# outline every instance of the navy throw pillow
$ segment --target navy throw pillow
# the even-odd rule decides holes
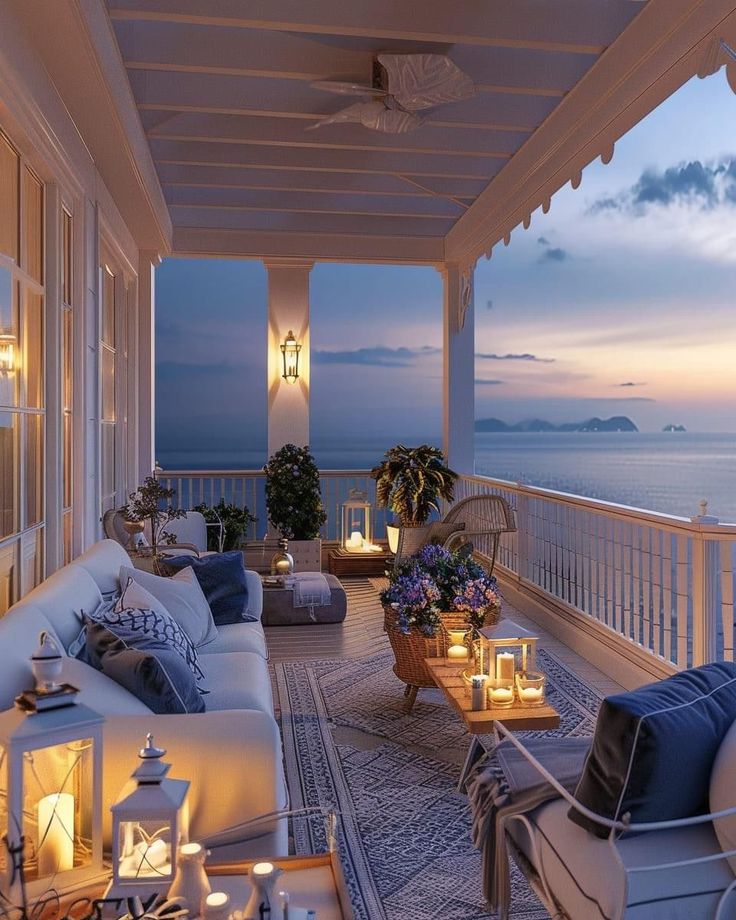
[[[707,810],[711,768],[722,739],[736,718],[736,664],[719,662],[684,671],[664,680],[604,700],[598,718],[592,746],[575,792],[576,799],[589,809],[611,820],[618,820],[628,814],[632,823],[673,820],[703,813]],[[569,819],[600,837],[608,837],[608,829],[570,808]]]
[[[246,613],[248,598],[243,554],[239,550],[199,557],[188,555],[165,557],[163,561],[164,566],[173,572],[191,566],[211,609],[214,621],[217,626],[256,620]]]
[[[183,714],[204,712],[205,703],[197,688],[193,675],[186,664],[177,652],[165,647],[143,651],[138,649],[124,647],[119,643],[114,643],[101,658],[102,672],[130,692],[157,714]],[[92,627],[100,630],[105,627]]]

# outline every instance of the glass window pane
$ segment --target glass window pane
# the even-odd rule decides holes
[[[63,333],[63,408],[67,411],[71,411],[72,407],[72,351],[73,347],[72,334],[72,312],[66,308],[62,313]]]
[[[115,494],[115,424],[103,423],[101,427],[101,481],[103,500],[103,511],[116,507]]]
[[[18,262],[19,199],[19,157],[1,134],[0,136],[0,252]]]
[[[17,310],[17,304],[14,300],[13,293],[12,272],[8,269],[0,267],[0,406],[17,406],[18,394],[18,366],[19,360]]]
[[[29,407],[40,408],[44,407],[43,340],[43,296],[26,290],[24,312],[24,365],[26,388],[26,398],[25,405]]]
[[[66,508],[71,507],[72,503],[72,416],[66,413],[63,418],[63,506]]]
[[[103,298],[102,309],[102,333],[101,337],[104,342],[111,347],[115,347],[115,276],[104,266],[102,272],[103,277],[102,294]]]
[[[14,542],[0,548],[0,615],[6,612],[15,601],[18,591],[18,567],[17,562],[18,544]]]
[[[21,590],[24,595],[34,588],[43,580],[44,574],[44,527],[25,534],[21,538],[21,553],[23,572]]]
[[[41,284],[43,280],[43,186],[33,173],[25,167],[24,172],[24,196],[23,235],[25,259],[24,267],[28,274]]]
[[[101,349],[102,395],[102,418],[106,421],[115,421],[115,353],[104,347]]]
[[[73,555],[73,515],[70,510],[63,515],[63,563],[67,564],[72,561]]]
[[[62,215],[62,292],[63,302],[68,305],[72,305],[72,216],[63,210]]]
[[[43,435],[44,431],[44,415],[29,414],[24,417],[25,428],[24,451],[25,483],[25,519],[24,526],[29,527],[39,523],[43,520],[44,476]]]
[[[0,540],[18,531],[17,510],[16,463],[17,452],[16,448],[18,424],[18,417],[16,413],[8,412],[0,412]]]

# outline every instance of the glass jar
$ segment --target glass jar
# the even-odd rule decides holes
[[[545,675],[539,672],[526,671],[528,672],[520,672],[516,674],[516,684],[519,703],[523,706],[540,706],[544,705],[545,701],[544,691],[545,687]]]

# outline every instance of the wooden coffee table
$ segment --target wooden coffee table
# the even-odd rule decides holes
[[[490,754],[498,741],[496,722],[512,730],[526,731],[549,730],[559,727],[560,715],[549,703],[536,707],[523,706],[518,703],[510,707],[492,707],[489,702],[487,710],[472,711],[470,695],[465,696],[465,684],[461,675],[462,668],[456,660],[451,662],[444,658],[427,658],[425,663],[435,682],[462,719],[471,736],[471,744],[463,766],[458,784],[458,791],[464,791],[469,772],[479,760]],[[477,736],[490,734],[494,739],[493,745],[488,749]]]

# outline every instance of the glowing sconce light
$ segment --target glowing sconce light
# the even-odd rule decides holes
[[[283,370],[282,376],[285,381],[290,384],[295,384],[299,377],[299,356],[302,346],[296,340],[292,331],[290,329],[281,347]]]
[[[14,372],[16,368],[15,361],[16,337],[11,334],[0,334],[0,373],[5,374],[10,374]]]

